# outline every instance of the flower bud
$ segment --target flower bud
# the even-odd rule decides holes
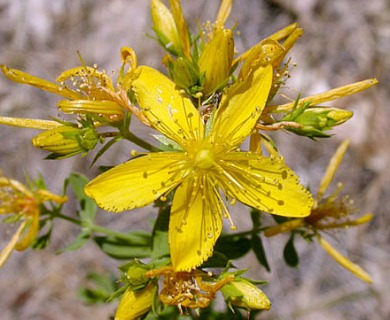
[[[198,61],[200,73],[205,75],[205,79],[203,93],[206,96],[223,86],[230,76],[234,52],[234,41],[231,29],[221,29],[216,31],[210,41],[205,46]]]
[[[138,286],[143,286],[147,284],[150,280],[150,278],[146,276],[146,274],[150,269],[148,266],[137,263],[137,264],[130,265],[126,273],[126,277],[128,280],[130,285],[133,289],[137,287]]]
[[[93,128],[83,128],[81,129],[70,126],[63,125],[43,132],[34,137],[32,141],[34,147],[40,148],[51,152],[56,155],[54,158],[58,158],[58,156],[71,156],[82,152],[86,152],[93,149],[99,140],[98,132]]]
[[[182,51],[182,47],[179,34],[174,18],[172,14],[166,6],[159,0],[151,0],[151,12],[153,24],[153,28],[157,36],[159,41],[167,51],[173,53],[171,54],[178,55]]]
[[[301,125],[301,128],[290,128],[289,130],[299,135],[302,135],[310,137],[329,137],[330,135],[324,132],[332,129],[336,126],[341,124],[345,122],[352,117],[353,113],[352,111],[335,108],[325,107],[319,107],[307,108],[302,112],[298,113],[297,117],[292,117],[291,120]]]
[[[198,66],[194,63],[190,61],[185,58],[180,57],[174,61],[169,61],[169,70],[171,77],[177,86],[181,88],[186,90],[190,94],[195,94],[202,90],[200,76]]]
[[[271,303],[266,295],[262,291],[249,281],[243,278],[239,278],[231,283],[227,283],[221,290],[222,293],[228,305],[230,306],[242,308],[249,310],[269,310],[271,307]]]
[[[151,309],[155,294],[157,293],[157,285],[154,283],[150,283],[149,285],[140,290],[134,291],[129,287],[123,295],[121,299],[115,315],[115,320],[134,320],[138,319],[148,312]]]

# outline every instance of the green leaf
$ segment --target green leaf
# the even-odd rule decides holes
[[[168,236],[168,232],[162,231],[156,231],[153,237],[153,244],[152,259],[155,259],[160,258],[165,256],[169,256],[170,250],[169,252]]]
[[[284,250],[283,254],[286,264],[292,267],[297,267],[299,263],[299,258],[296,250],[294,244],[294,234],[292,234],[286,244]]]
[[[45,234],[35,238],[32,244],[32,248],[35,250],[40,250],[44,249],[50,244],[51,230]]]
[[[86,287],[79,290],[79,297],[85,302],[93,304],[102,303],[106,303],[109,298],[110,298],[117,288],[116,284],[117,280],[111,275],[105,275],[94,272],[89,273],[87,278],[91,283],[89,287]]]
[[[248,253],[251,248],[251,244],[250,240],[244,237],[238,236],[226,235],[222,235],[217,241],[215,247],[215,251],[223,253],[228,260],[234,260],[239,258],[243,256]]]
[[[169,222],[170,210],[170,206],[166,206],[160,208],[158,217],[155,222],[152,235],[153,235],[153,243],[152,258],[153,260],[167,256],[169,256],[170,250],[169,252],[168,232]]]
[[[154,134],[153,137],[159,141],[160,143],[160,144],[159,148],[164,151],[183,151],[183,149],[178,143],[171,139],[163,135]]]
[[[72,173],[65,181],[65,186],[70,184],[80,204],[80,208],[79,215],[83,223],[90,224],[94,221],[97,209],[96,203],[90,198],[86,196],[84,190],[84,186],[88,183],[88,179],[84,176],[76,173]]]
[[[94,240],[104,253],[105,253],[111,257],[118,259],[126,259],[143,258],[150,257],[151,253],[151,236],[148,234],[134,233],[128,234],[128,239],[119,238],[111,236],[107,237],[103,236],[98,237],[94,237]]]
[[[251,239],[251,242],[252,248],[256,256],[256,257],[260,264],[264,266],[269,273],[271,270],[267,260],[266,255],[263,244],[261,238],[257,235],[253,235]]]
[[[256,209],[253,209],[250,211],[252,223],[253,224],[253,228],[256,229],[256,228],[260,227],[261,223],[260,219],[261,215],[261,213],[260,211]]]
[[[112,139],[108,142],[98,151],[96,155],[92,161],[90,165],[91,168],[101,156],[113,145],[117,142],[124,138],[119,136]]]
[[[91,236],[91,232],[89,228],[83,228],[76,238],[68,245],[64,248],[63,248],[56,252],[59,253],[67,252],[71,251],[75,251],[79,249],[85,245],[87,243]]]

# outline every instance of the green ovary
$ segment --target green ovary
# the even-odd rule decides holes
[[[211,150],[209,149],[202,149],[198,151],[197,151],[194,158],[195,166],[202,169],[208,169],[214,166],[215,162],[214,160],[214,156]]]

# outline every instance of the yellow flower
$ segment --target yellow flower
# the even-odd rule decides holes
[[[104,72],[99,71],[96,66],[92,67],[84,66],[76,67],[65,71],[56,79],[56,83],[45,80],[31,75],[22,71],[10,68],[4,65],[0,65],[2,71],[7,78],[13,81],[34,86],[46,91],[57,94],[68,99],[59,101],[58,106],[61,111],[72,114],[90,114],[100,116],[109,122],[115,122],[122,119],[126,110],[131,110],[131,104],[125,92],[119,82],[115,87],[111,78]]]
[[[323,199],[325,193],[334,176],[349,145],[349,141],[345,140],[339,147],[330,161],[319,188],[311,214],[307,217],[302,219],[293,219],[275,226],[270,227],[265,230],[264,234],[269,237],[283,232],[287,232],[299,229],[306,231],[308,235],[315,236],[318,240],[320,244],[328,254],[334,258],[337,262],[358,277],[366,282],[371,283],[372,279],[363,269],[346,258],[335,249],[318,233],[323,230],[338,228],[343,228],[360,225],[369,222],[373,216],[370,212],[356,219],[351,219],[351,213],[353,213],[351,206],[352,202],[348,196],[343,197],[339,200],[338,195],[342,188],[341,184],[334,193],[327,198]]]
[[[179,145],[178,149],[168,152],[151,153],[134,159],[105,172],[90,182],[85,189],[87,195],[95,199],[99,206],[109,211],[117,212],[145,206],[175,189],[169,224],[169,238],[171,258],[175,270],[190,270],[200,265],[212,254],[214,245],[222,230],[222,218],[227,218],[235,229],[228,211],[226,202],[221,198],[220,189],[232,202],[238,200],[247,205],[269,213],[291,217],[303,217],[309,215],[313,202],[310,193],[298,182],[298,178],[284,163],[279,156],[263,157],[260,153],[239,151],[238,147],[251,133],[265,105],[272,81],[272,66],[259,68],[230,87],[223,95],[219,106],[205,127],[199,112],[188,98],[182,95],[173,82],[154,69],[144,66],[137,69],[137,77],[133,80],[132,87],[139,105],[150,122],[155,128]]]
[[[35,238],[39,230],[40,204],[45,201],[50,200],[60,204],[66,201],[68,198],[53,194],[46,190],[40,189],[34,192],[30,190],[18,181],[1,176],[0,177],[0,215],[14,215],[12,221],[21,221],[20,225],[10,241],[2,251],[0,254],[0,268],[2,267],[14,249],[19,251],[23,251],[27,249]]]

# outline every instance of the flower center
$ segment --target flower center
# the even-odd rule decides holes
[[[195,166],[202,169],[208,169],[214,166],[214,156],[211,150],[209,149],[202,149],[198,151],[197,151],[195,155],[194,162],[195,160]]]

